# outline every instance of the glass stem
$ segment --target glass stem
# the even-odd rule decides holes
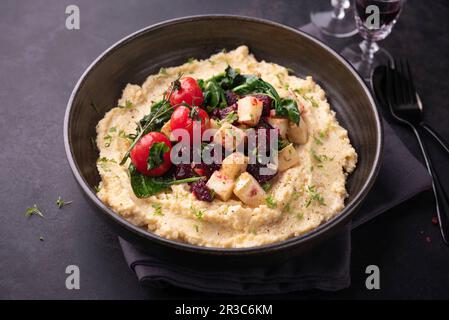
[[[379,50],[379,46],[377,44],[371,37],[367,37],[369,38],[363,40],[360,44],[360,46],[362,53],[361,57],[364,62],[368,64],[372,64],[375,53]]]
[[[331,0],[331,3],[334,8],[333,14],[334,18],[340,20],[344,18],[346,14],[345,11],[345,10],[349,8],[350,4],[350,1],[348,0]]]

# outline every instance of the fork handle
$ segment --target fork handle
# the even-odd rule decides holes
[[[429,125],[423,122],[423,123],[419,124],[437,141],[446,152],[447,153],[449,154],[449,143],[434,129]]]
[[[423,140],[422,137],[426,129],[421,126],[412,126],[413,131],[416,136],[424,158],[426,166],[432,179],[432,186],[435,198],[436,208],[440,229],[443,239],[446,244],[449,244],[449,199],[441,183],[438,175],[434,168],[433,164]]]

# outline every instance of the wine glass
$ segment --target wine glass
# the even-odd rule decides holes
[[[383,40],[389,35],[401,12],[405,0],[355,0],[355,19],[357,28],[359,33],[363,39],[362,43],[352,45],[344,49],[341,53],[355,68],[364,79],[369,82],[373,71],[376,66],[388,64],[392,62],[392,58],[388,51],[379,47],[377,41]]]
[[[331,0],[331,4],[334,10],[325,11],[311,12],[310,17],[313,24],[323,33],[327,35],[336,37],[338,38],[349,37],[356,34],[357,32],[352,11],[349,0]]]

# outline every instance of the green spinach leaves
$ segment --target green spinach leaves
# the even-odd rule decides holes
[[[254,75],[246,75],[240,74],[239,70],[231,68],[229,65],[224,72],[213,77],[205,81],[200,79],[199,83],[204,93],[204,104],[209,112],[216,108],[223,108],[227,106],[226,97],[226,91],[231,91],[238,95],[259,94],[263,94],[268,96],[273,100],[272,107],[276,112],[277,116],[286,117],[294,123],[299,124],[300,119],[300,115],[297,104],[293,99],[281,98],[275,88],[269,83]]]
[[[137,171],[136,167],[132,163],[129,167],[129,171],[131,186],[135,195],[139,198],[145,198],[156,194],[168,188],[174,184],[179,184],[193,182],[197,181],[203,178],[202,176],[198,177],[194,177],[185,179],[176,180],[171,177],[162,176],[158,177],[150,176],[146,176]]]

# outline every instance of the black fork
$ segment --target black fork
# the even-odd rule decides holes
[[[392,116],[398,121],[410,127],[414,133],[417,139],[423,155],[427,168],[432,179],[432,187],[434,192],[437,214],[441,233],[444,242],[448,245],[449,235],[449,199],[443,188],[438,175],[434,168],[432,161],[430,157],[426,146],[422,138],[425,129],[420,124],[422,120],[421,111],[417,107],[417,99],[416,92],[408,62],[400,61],[395,61],[395,69],[388,67],[386,69],[386,81],[387,103],[390,109]]]

